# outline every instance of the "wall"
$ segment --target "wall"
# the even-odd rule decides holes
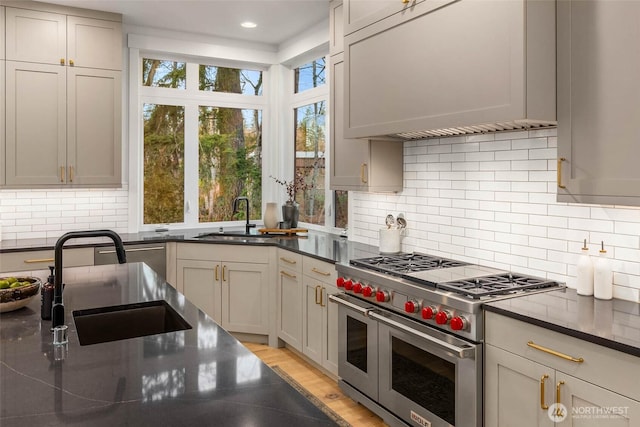
[[[82,189],[22,190],[0,190],[0,218],[2,222],[2,240],[14,239],[58,237],[68,231],[88,229],[99,229],[106,228],[123,233],[127,233],[128,191],[126,186],[121,189]]]
[[[556,203],[556,172],[557,136],[556,129],[547,129],[404,142],[404,192],[397,194],[378,194],[352,193],[354,220],[350,226],[353,240],[378,245],[378,231],[384,224],[384,216],[403,212],[409,224],[401,245],[403,251],[420,251],[562,281],[573,287],[575,267],[585,237],[592,256],[597,256],[600,242],[604,241],[609,256],[613,258],[614,280],[614,297],[640,302],[640,208],[632,207]]]

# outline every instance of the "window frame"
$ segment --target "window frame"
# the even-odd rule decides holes
[[[137,136],[137,141],[130,144],[131,159],[130,170],[131,183],[130,194],[135,194],[135,209],[130,209],[129,221],[139,231],[151,231],[161,227],[167,227],[171,229],[185,229],[212,226],[225,226],[238,224],[242,221],[233,220],[213,222],[199,222],[198,153],[198,111],[201,106],[242,109],[257,109],[262,111],[263,153],[271,147],[269,136],[271,125],[269,120],[270,112],[269,67],[259,64],[223,60],[217,61],[211,58],[192,57],[142,50],[130,49],[130,64],[138,64],[130,67],[131,118],[130,129],[136,129],[129,134]],[[185,133],[184,150],[185,161],[184,190],[184,221],[167,224],[144,224],[144,178],[143,157],[144,143],[143,104],[155,104],[184,106]],[[199,90],[199,65],[258,70],[263,73],[263,82],[262,95],[250,95]],[[142,66],[143,58],[186,63],[186,72],[185,89],[142,86]],[[263,155],[262,164],[263,199],[262,204],[264,207],[264,183],[268,176]]]
[[[330,57],[328,52],[321,54],[316,53],[311,56],[305,55],[305,59],[289,65],[288,80],[285,85],[288,89],[288,101],[286,106],[288,114],[288,129],[285,133],[288,143],[287,149],[291,156],[286,166],[290,169],[283,174],[286,180],[291,180],[295,171],[295,134],[296,126],[294,109],[321,101],[325,101],[325,148],[324,152],[325,164],[325,224],[314,224],[303,222],[305,228],[323,231],[334,234],[341,234],[344,229],[335,227],[335,215],[334,192],[330,187],[330,165],[331,135],[330,130],[331,122],[330,99],[330,84],[331,74],[329,70]],[[295,94],[295,69],[310,62],[325,56],[325,84]]]

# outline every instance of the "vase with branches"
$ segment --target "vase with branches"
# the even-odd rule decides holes
[[[312,188],[312,186],[306,183],[304,175],[300,172],[296,171],[293,179],[289,181],[280,179],[273,176],[269,176],[277,183],[281,185],[285,188],[288,198],[286,202],[282,207],[283,220],[286,224],[288,221],[290,228],[296,228],[299,216],[299,206],[295,200],[296,194],[300,191],[306,191]]]

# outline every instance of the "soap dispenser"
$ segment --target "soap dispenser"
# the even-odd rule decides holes
[[[598,299],[608,300],[612,299],[613,286],[612,279],[612,268],[610,259],[607,256],[607,252],[604,248],[604,244],[602,241],[601,245],[601,249],[597,260],[594,267],[594,297]]]
[[[576,283],[576,287],[578,295],[590,296],[594,294],[594,270],[592,262],[588,252],[588,248],[586,243],[586,239],[584,239],[584,243],[582,248],[580,257],[577,264]]]
[[[54,267],[49,265],[50,273],[46,283],[42,285],[41,290],[41,318],[44,320],[50,320],[52,315],[52,308],[54,296],[54,282],[55,284]]]

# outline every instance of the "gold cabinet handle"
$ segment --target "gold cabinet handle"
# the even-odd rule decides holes
[[[73,182],[74,172],[73,166],[69,166],[69,181],[72,182]]]
[[[222,281],[224,282],[226,281],[225,274],[226,269],[226,265],[223,265],[222,270]]]
[[[562,414],[562,410],[560,405],[561,401],[561,385],[564,385],[565,383],[564,381],[560,381],[557,383],[556,390],[556,405],[555,412],[556,410],[555,416],[561,417],[565,414]]]
[[[296,261],[285,257],[280,257],[280,261],[281,260],[287,263],[292,264],[296,264]]]
[[[320,274],[324,276],[330,276],[331,273],[325,272],[319,270],[314,267],[313,269],[312,267],[312,271],[316,273]]]
[[[316,304],[320,304],[321,302],[321,300],[318,295],[318,291],[322,289],[320,285],[316,285],[315,288],[315,302]]]
[[[54,258],[47,258],[43,259],[29,259],[22,261],[27,264],[36,263],[54,262]]]
[[[74,65],[74,61],[73,60],[69,60],[69,65],[73,67]]]
[[[403,5],[404,4],[407,4],[411,1],[409,0],[402,0]]]
[[[62,58],[60,60],[60,65],[64,65],[63,66],[65,65],[65,60],[66,59]]]
[[[219,271],[219,265],[216,265],[214,270],[215,272],[215,281],[218,281],[219,279],[218,269]]]
[[[60,182],[64,182],[65,169],[64,166],[60,166]]]
[[[542,410],[548,410],[549,406],[545,404],[545,380],[550,377],[548,376],[550,375],[545,374],[541,377],[540,382],[540,405]]]
[[[296,275],[291,274],[285,271],[281,270],[280,273],[285,276],[293,279],[296,279]]]
[[[320,305],[321,307],[325,307],[326,305],[324,302],[324,295],[325,289],[323,288],[321,288],[320,295]]]
[[[363,183],[367,183],[367,179],[365,173],[365,172],[367,165],[366,163],[362,163],[361,168],[361,182]]]
[[[567,187],[566,186],[562,184],[562,162],[566,161],[566,158],[562,157],[559,157],[557,161],[557,183],[558,187],[563,189]]]
[[[539,345],[534,343],[533,341],[528,341],[527,345],[530,347],[543,352],[562,358],[562,359],[578,363],[583,363],[584,361],[583,357],[577,358],[573,357]]]

